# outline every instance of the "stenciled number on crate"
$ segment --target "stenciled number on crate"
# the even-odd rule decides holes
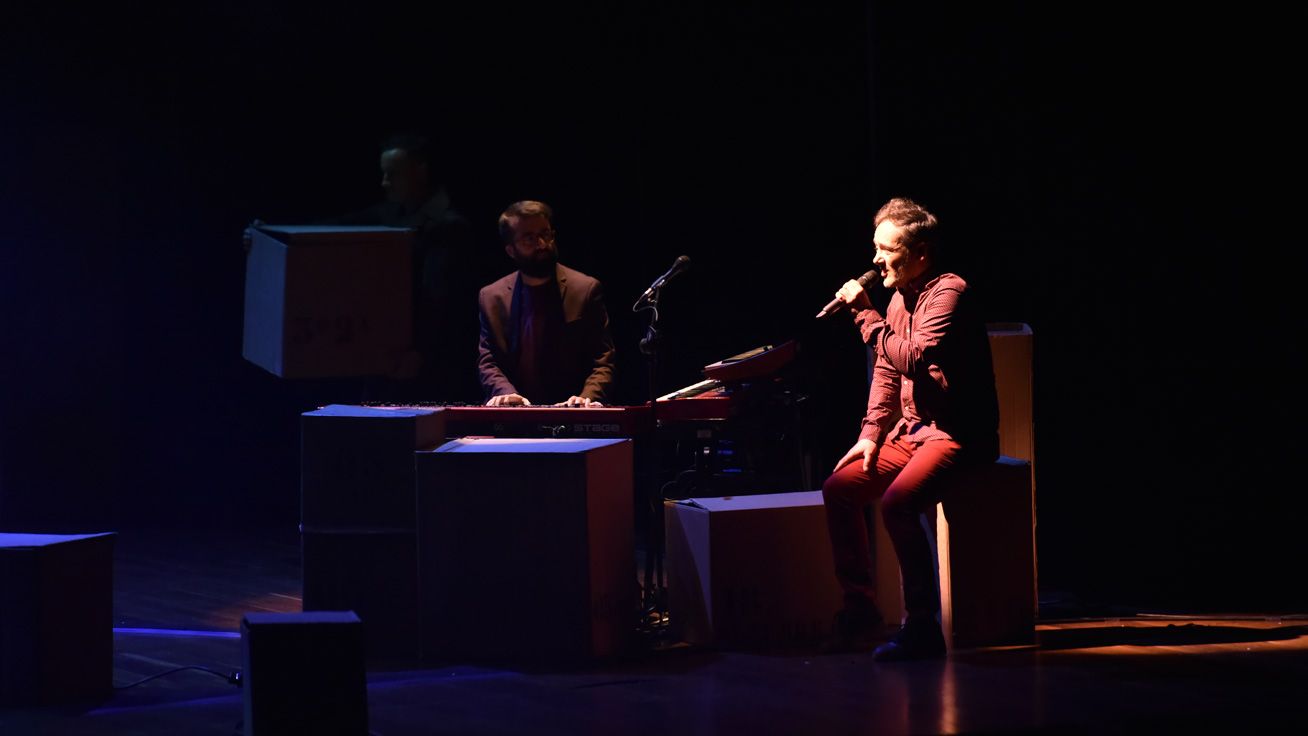
[[[337,345],[347,345],[362,339],[370,332],[368,317],[344,314],[331,317],[297,317],[292,322],[288,337],[290,343],[296,345],[307,345],[313,343],[319,339],[328,340]]]

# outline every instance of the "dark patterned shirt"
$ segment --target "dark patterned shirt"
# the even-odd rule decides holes
[[[874,309],[861,310],[854,316],[864,340],[877,354],[860,439],[872,439],[878,446],[901,437],[915,444],[938,439],[951,439],[968,449],[992,459],[998,454],[998,407],[988,333],[965,281],[955,274],[928,275],[908,287],[895,290],[884,317]]]

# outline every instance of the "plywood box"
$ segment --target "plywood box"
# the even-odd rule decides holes
[[[112,692],[113,659],[113,549],[116,533],[89,534],[0,534],[0,704],[28,705],[62,703],[106,696]]]
[[[624,653],[632,643],[638,617],[633,521],[632,441],[627,439],[525,439],[489,438],[454,440],[434,450],[417,452],[419,573],[424,657],[526,660],[585,660]]]
[[[446,441],[443,409],[414,407],[374,407],[334,404],[301,414],[301,525],[305,531],[361,530],[412,531],[416,528],[415,507],[414,450],[439,446]]]

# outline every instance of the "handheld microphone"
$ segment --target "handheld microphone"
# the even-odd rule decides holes
[[[690,265],[690,261],[689,257],[685,255],[680,255],[674,262],[667,272],[666,272],[653,282],[637,300],[636,305],[637,306],[644,302],[659,289],[678,274],[688,269]]]
[[[845,303],[838,298],[834,298],[821,309],[814,318],[823,318],[838,311]],[[866,288],[868,284],[881,276],[880,271],[875,268],[858,277],[857,282],[860,286]]]

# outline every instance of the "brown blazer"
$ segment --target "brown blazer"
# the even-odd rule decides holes
[[[603,402],[613,381],[615,351],[600,282],[593,277],[561,265],[556,265],[556,278],[560,292],[564,319],[564,343],[551,352],[562,363],[568,376],[576,375],[576,395]],[[481,385],[486,398],[515,392],[513,372],[518,362],[518,320],[521,307],[521,277],[516,271],[482,288],[479,294],[480,333],[478,365]]]

